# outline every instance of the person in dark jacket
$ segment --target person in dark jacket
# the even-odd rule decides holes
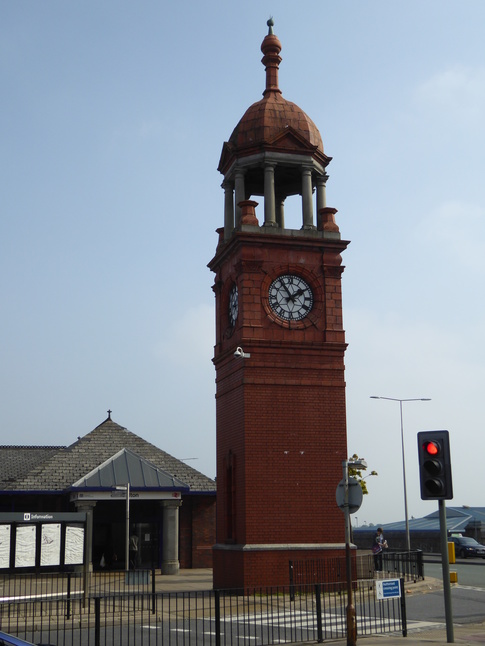
[[[383,531],[382,527],[378,527],[373,543],[372,550],[374,557],[374,561],[375,571],[378,572],[382,571],[383,567],[383,557],[382,553],[384,549],[388,547],[387,542],[384,538]]]

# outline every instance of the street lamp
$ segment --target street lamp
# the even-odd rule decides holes
[[[402,458],[403,481],[404,495],[405,526],[406,528],[406,546],[408,553],[410,550],[410,538],[408,514],[406,478],[405,461],[404,439],[403,426],[403,413],[402,406],[403,402],[422,401],[431,401],[431,398],[411,398],[403,399],[378,396],[369,396],[373,399],[379,399],[399,402],[400,406],[401,436]]]
[[[125,485],[121,485],[115,486],[115,490],[122,491],[126,491],[126,511],[125,544],[125,570],[128,572],[130,568],[129,555],[129,538],[130,510],[130,484],[129,482]]]

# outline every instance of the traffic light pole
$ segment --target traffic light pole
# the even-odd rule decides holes
[[[452,609],[451,590],[449,565],[448,544],[445,500],[439,500],[440,541],[442,558],[442,569],[444,596],[446,624],[447,638],[447,643],[454,643],[454,635]]]
[[[453,643],[454,639],[449,562],[447,525],[445,500],[453,500],[453,491],[449,434],[448,430],[438,430],[434,431],[422,431],[417,434],[421,496],[422,500],[438,500],[439,508],[440,538],[441,555],[447,637],[447,642]]]

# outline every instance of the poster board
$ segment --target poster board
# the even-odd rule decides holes
[[[40,566],[58,566],[60,563],[61,537],[61,523],[53,523],[51,524],[43,524],[41,528],[41,545]]]
[[[10,555],[11,533],[11,525],[10,524],[6,525],[0,525],[0,568],[9,568],[10,564]]]
[[[80,526],[66,525],[65,532],[65,552],[64,563],[67,565],[72,565],[83,564],[84,548],[84,527]]]
[[[35,566],[36,552],[36,525],[20,525],[16,527],[15,546],[15,567],[18,568]]]

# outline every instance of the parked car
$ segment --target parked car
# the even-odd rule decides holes
[[[474,538],[463,536],[453,536],[448,540],[455,543],[455,554],[461,558],[474,557],[480,557],[485,559],[485,546],[479,543]]]

